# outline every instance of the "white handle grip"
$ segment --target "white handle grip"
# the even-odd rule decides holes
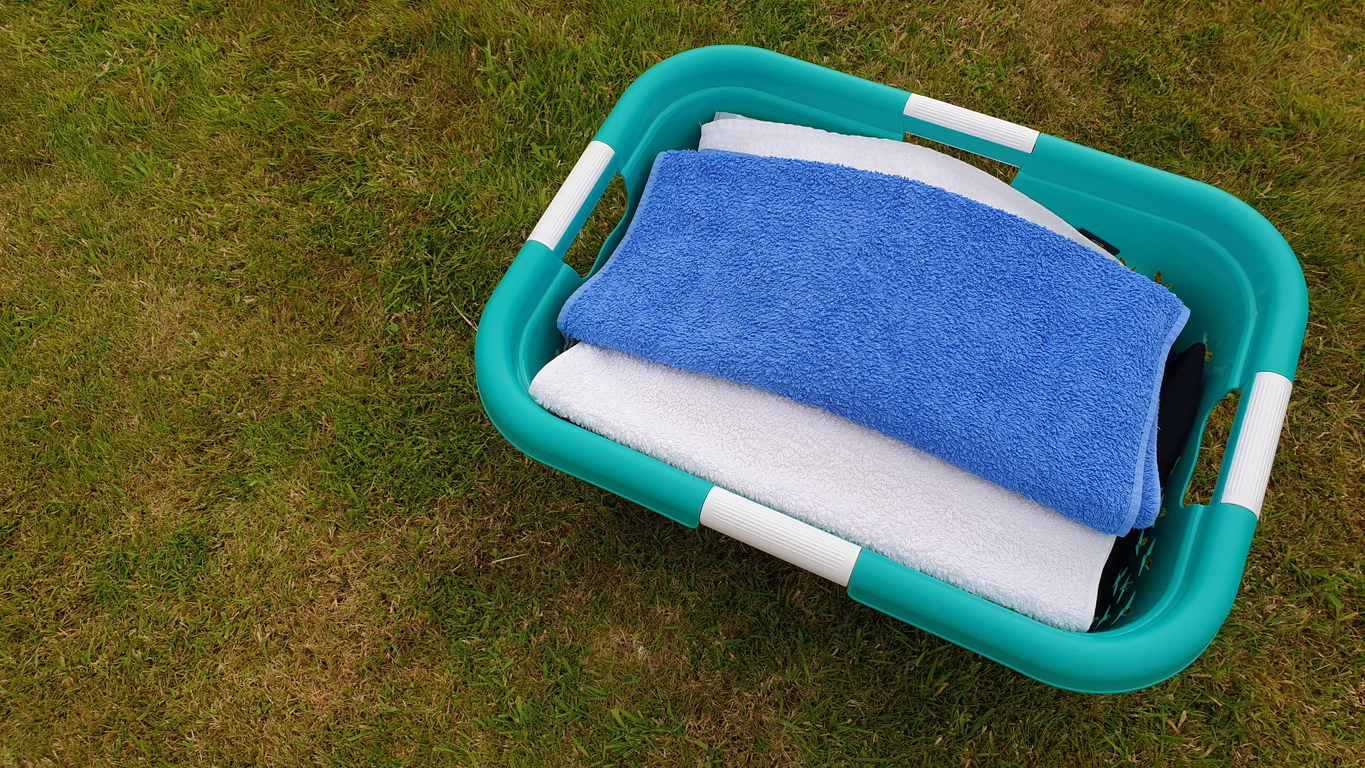
[[[1278,373],[1262,371],[1255,377],[1234,450],[1232,461],[1220,501],[1226,504],[1233,504],[1247,508],[1259,517],[1292,390],[1292,382]]]
[[[701,524],[832,581],[846,587],[861,550],[858,546],[762,505],[718,487],[713,487],[703,505],[700,515]]]
[[[574,219],[607,168],[614,155],[614,150],[608,145],[599,141],[592,141],[581,156],[533,230],[528,240],[541,243],[553,252],[558,246],[567,228]]]
[[[918,94],[912,94],[908,99],[903,111],[905,115],[1000,145],[1028,153],[1032,152],[1040,135],[1039,131],[994,117]]]

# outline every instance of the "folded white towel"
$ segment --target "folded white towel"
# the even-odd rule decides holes
[[[715,149],[755,155],[829,163],[921,181],[1026,219],[1089,248],[1109,258],[1113,257],[1051,211],[999,179],[969,164],[928,148],[902,141],[833,133],[808,127],[756,120],[728,113],[717,113],[717,119],[702,126],[699,149]]]
[[[548,410],[601,435],[946,582],[1057,627],[1084,632],[1092,623],[1101,573],[1114,539],[882,434],[829,413],[759,389],[650,362],[627,354],[579,343],[547,364],[533,380],[529,394]]]

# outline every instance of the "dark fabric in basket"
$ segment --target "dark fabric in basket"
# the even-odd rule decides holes
[[[1157,461],[1163,493],[1194,425],[1202,392],[1202,380],[1206,349],[1204,343],[1199,342],[1180,353],[1172,352],[1166,364],[1159,400]],[[1101,576],[1096,605],[1096,623],[1091,632],[1120,617],[1133,596],[1137,577],[1145,568],[1144,560],[1156,543],[1150,529],[1135,529],[1124,536],[1117,538]]]

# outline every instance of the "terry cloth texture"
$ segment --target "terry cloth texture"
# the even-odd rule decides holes
[[[660,153],[627,234],[611,260],[564,304],[558,325],[567,336],[681,368],[755,386],[833,412],[898,439],[1103,532],[1115,535],[1152,524],[1159,504],[1155,459],[1157,397],[1164,361],[1189,312],[1171,292],[1114,261],[1016,216],[920,182],[828,164],[710,151]]]
[[[951,584],[1049,624],[1073,631],[1085,631],[1092,622],[1100,577],[1115,537],[1102,534],[887,436],[822,410],[755,388],[654,363],[612,350],[579,343],[548,363],[535,377],[529,392],[544,408],[603,436]]]
[[[808,127],[756,120],[728,113],[717,113],[715,120],[702,126],[699,149],[714,149],[754,155],[830,163],[917,180],[969,198],[1028,220],[1108,257],[1109,253],[1042,205],[995,177],[969,164],[928,148],[902,141],[834,133]]]

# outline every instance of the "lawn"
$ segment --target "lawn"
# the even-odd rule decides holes
[[[1365,760],[1365,137],[1365,3],[908,2],[461,0],[448,4],[126,2],[0,3],[0,765],[962,765],[1356,765]],[[714,533],[690,530],[521,456],[483,416],[472,374],[475,328],[485,301],[599,123],[634,76],[669,54],[712,43],[749,43],[967,106],[1221,187],[1252,204],[1284,232],[1305,270],[1313,309],[1289,417],[1240,596],[1214,645],[1183,674],[1147,690],[1109,697],[1060,692],[850,601],[839,588]],[[584,231],[582,249],[600,243],[612,221],[598,216]]]

